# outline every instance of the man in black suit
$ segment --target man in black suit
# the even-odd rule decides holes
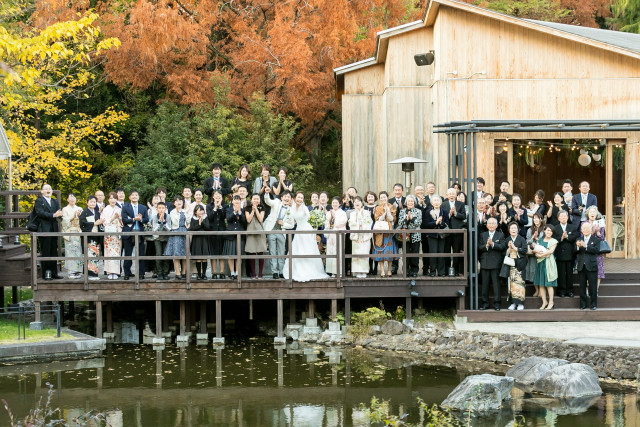
[[[52,189],[50,185],[45,183],[41,188],[41,195],[35,200],[34,209],[39,221],[37,232],[59,232],[58,219],[63,215],[57,200],[52,198]],[[58,256],[57,237],[38,237],[42,257],[54,257]],[[57,265],[57,261],[42,261],[41,264],[43,277],[45,280],[60,279],[63,278],[58,275]]]
[[[442,210],[448,215],[450,223],[450,228],[458,230],[464,228],[465,224],[466,214],[464,204],[457,200],[457,191],[454,187],[447,189],[447,198],[442,205]],[[463,246],[463,234],[448,234],[445,240],[445,252],[449,253],[453,251],[453,253],[461,253]],[[455,274],[462,274],[463,265],[462,258],[455,257],[457,258],[452,258],[452,265],[454,268]]]
[[[206,179],[204,183],[204,189],[205,195],[206,193],[211,201],[214,190],[221,190],[224,201],[229,192],[229,186],[228,182],[226,178],[221,177],[222,165],[218,163],[212,163],[211,168],[212,176]]]
[[[565,297],[563,296],[573,297],[573,267],[575,259],[575,243],[578,236],[577,226],[568,223],[569,216],[568,212],[561,210],[558,214],[558,219],[560,223],[554,227],[554,238],[559,242],[554,253],[556,259],[558,274],[558,297]]]
[[[396,218],[394,222],[394,229],[396,228],[400,211],[402,209],[406,206],[406,197],[403,196],[404,186],[400,183],[396,183],[393,188],[394,197],[389,199],[388,202],[396,207]],[[399,260],[397,259],[392,262],[391,274],[397,274]],[[401,250],[401,248],[398,249]]]
[[[476,191],[471,194],[472,200],[475,203],[479,200],[483,199],[485,192],[484,193],[484,188],[486,184],[484,179],[482,177],[478,177],[476,180]]]
[[[117,206],[121,209],[123,208],[126,202],[125,201],[125,195],[126,197],[125,190],[122,188],[117,188],[116,190],[116,194],[117,198],[116,205]]]
[[[580,309],[587,309],[588,299],[590,297],[590,307],[593,311],[597,309],[597,273],[598,269],[597,260],[597,256],[599,253],[599,246],[601,241],[597,236],[592,234],[592,226],[586,222],[582,224],[581,229],[583,236],[576,240],[576,245],[578,253],[576,266],[578,271],[578,277],[580,285]],[[586,295],[587,283],[589,288],[589,297]]]
[[[136,190],[131,190],[129,197],[130,203],[126,203],[122,209],[123,232],[139,232],[144,231],[144,224],[148,224],[149,220],[147,208],[142,204],[138,203],[139,195]],[[123,235],[122,239],[124,252],[124,256],[131,256],[135,243],[133,236]],[[124,280],[128,280],[129,278],[134,276],[131,272],[132,260],[125,260],[123,264],[124,274]],[[141,256],[145,254],[144,237],[139,234],[137,242],[137,253]],[[139,278],[144,279],[146,262],[140,259],[138,267]]]
[[[590,184],[586,181],[584,181],[579,184],[580,193],[573,196],[572,200],[571,207],[573,218],[573,223],[578,224],[586,218],[585,215],[586,210],[591,206],[597,206],[597,197],[589,192],[590,190]]]
[[[482,284],[482,304],[479,310],[485,310],[489,308],[489,286],[493,284],[494,304],[494,309],[499,312],[501,298],[500,289],[499,274],[504,258],[506,246],[506,240],[503,234],[497,230],[497,220],[491,217],[487,222],[487,231],[480,235],[478,250],[480,259],[481,276]]]
[[[487,222],[490,217],[485,211],[486,203],[485,199],[481,198],[476,202],[477,208],[474,214],[476,218],[470,218],[470,222],[471,220],[475,220],[477,225],[478,235],[479,235],[487,231]]]

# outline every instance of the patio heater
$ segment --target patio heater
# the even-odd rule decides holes
[[[402,171],[405,172],[405,187],[408,195],[411,189],[412,183],[412,173],[414,172],[416,163],[428,163],[428,161],[412,157],[404,157],[389,162],[389,164],[402,164]]]

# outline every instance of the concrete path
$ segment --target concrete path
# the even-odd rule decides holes
[[[455,323],[455,327],[459,330],[468,331],[474,330],[487,333],[500,333],[516,335],[522,334],[532,337],[546,338],[563,341],[569,343],[604,346],[635,347],[640,347],[640,322],[636,321],[626,322],[507,322],[485,323]]]

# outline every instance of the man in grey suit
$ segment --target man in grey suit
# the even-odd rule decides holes
[[[292,224],[285,219],[291,207],[291,194],[287,191],[283,192],[280,199],[270,197],[271,188],[264,188],[264,199],[266,204],[271,207],[270,213],[264,221],[263,226],[265,231],[269,231],[287,229],[293,229]],[[285,255],[286,235],[282,234],[268,234],[267,238],[270,255]],[[270,264],[274,279],[283,278],[283,270],[285,261],[284,257],[280,258],[270,258]]]

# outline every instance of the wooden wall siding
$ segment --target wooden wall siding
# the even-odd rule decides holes
[[[635,259],[640,258],[640,166],[640,145],[634,142],[639,141],[639,136],[636,135],[626,140],[633,143],[626,146],[625,172],[626,176],[625,202],[626,250],[626,257]]]
[[[385,85],[384,86],[385,64],[378,64],[349,73],[344,76],[344,94],[376,94],[380,95],[383,93]]]
[[[416,66],[414,58],[414,54],[424,53],[435,49],[433,41],[433,28],[425,28],[396,36],[389,39],[387,56],[385,62],[385,87],[402,86],[425,86],[430,85],[433,79],[433,66]]]
[[[437,42],[436,57],[445,60],[447,71],[458,70],[458,76],[463,77],[485,69],[489,78],[519,79],[524,78],[565,78],[640,77],[640,70],[637,59],[623,56],[606,50],[564,39],[509,23],[483,17],[464,11],[447,7],[440,7],[435,27],[441,34],[433,36]]]
[[[370,188],[377,188],[378,182],[382,180],[374,171],[383,171],[383,159],[379,154],[384,153],[382,133],[383,123],[379,118],[383,116],[382,109],[382,97],[375,95],[344,95],[343,100],[343,177],[342,181],[345,188],[351,185],[355,185],[360,189],[365,187]]]

